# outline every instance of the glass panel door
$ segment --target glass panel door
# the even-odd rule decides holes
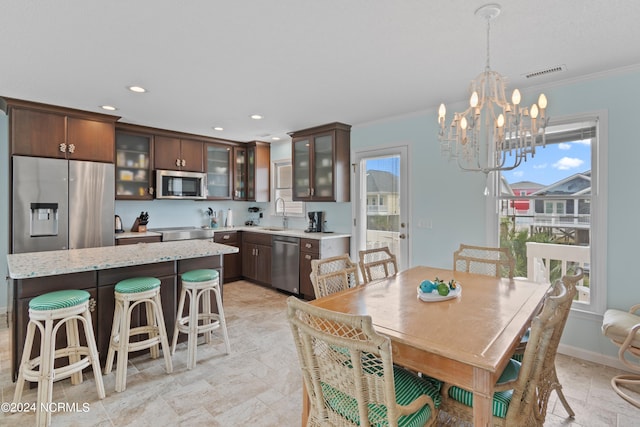
[[[231,193],[230,178],[231,172],[230,168],[231,148],[212,145],[206,145],[206,162],[208,198],[215,199],[227,199],[231,198]]]
[[[358,169],[355,182],[357,195],[356,232],[356,251],[382,247],[389,247],[391,253],[395,254],[400,270],[405,269],[410,265],[409,256],[407,217],[408,210],[406,192],[407,194],[406,147],[397,147],[388,149],[356,153],[356,158]]]
[[[303,139],[299,140],[293,141],[294,156],[293,175],[293,194],[295,198],[307,198],[311,196],[310,187],[310,165],[311,161],[310,154],[310,143],[309,139]]]
[[[314,140],[314,185],[312,189],[313,196],[323,198],[333,196],[333,139],[331,135],[318,136]]]

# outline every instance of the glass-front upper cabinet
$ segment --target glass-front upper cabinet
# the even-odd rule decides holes
[[[234,167],[233,190],[233,200],[246,200],[247,198],[246,186],[247,180],[247,151],[245,147],[234,147]]]
[[[309,138],[302,138],[304,139],[293,140],[293,147],[293,199],[306,199],[311,197],[310,171],[311,165],[311,144]]]
[[[231,166],[233,150],[231,146],[218,145],[209,143],[205,147],[205,162],[207,177],[207,199],[232,199],[232,178],[232,171]]]
[[[339,123],[330,124],[292,133],[293,201],[327,201],[346,202],[350,201],[350,125]]]
[[[150,154],[152,149],[153,136],[120,130],[116,130],[116,162],[115,166],[116,192],[116,199],[145,200],[153,199],[152,175]]]

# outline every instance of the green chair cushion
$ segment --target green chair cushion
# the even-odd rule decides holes
[[[119,293],[134,293],[143,292],[147,291],[152,290],[160,286],[161,282],[160,280],[154,277],[136,277],[132,278],[126,279],[117,283],[115,287],[115,291]]]
[[[441,398],[439,393],[441,382],[435,379],[418,377],[402,368],[394,366],[394,383],[396,394],[396,402],[401,405],[407,405],[424,393],[433,399],[435,407],[440,406]],[[327,384],[322,382],[322,388],[325,401],[334,411],[354,423],[360,424],[357,400]],[[424,426],[432,415],[430,406],[426,405],[415,413],[403,416],[398,419],[398,426],[405,427]],[[378,414],[377,419],[386,419],[387,406],[379,404],[369,404],[369,412]],[[377,427],[388,425],[385,421],[371,425]]]
[[[507,413],[510,402],[513,394],[513,390],[502,391],[494,393],[492,408],[493,415],[500,418],[505,418]],[[449,387],[449,397],[467,406],[473,407],[473,393],[464,389],[455,386]],[[521,366],[520,362],[511,359],[498,381],[498,384],[508,381],[517,377]]]
[[[214,280],[218,279],[219,275],[218,271],[213,269],[199,269],[186,272],[181,275],[183,281],[188,282],[201,282]]]
[[[81,290],[62,290],[47,293],[36,297],[30,300],[29,305],[30,309],[39,311],[52,310],[71,307],[81,304],[89,300],[90,295],[87,291]]]

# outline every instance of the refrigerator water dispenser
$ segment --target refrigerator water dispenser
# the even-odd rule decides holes
[[[58,203],[31,203],[30,207],[31,211],[30,220],[30,237],[47,236],[54,236],[58,235]]]

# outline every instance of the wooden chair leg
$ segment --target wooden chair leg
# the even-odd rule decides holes
[[[85,336],[87,340],[87,344],[89,351],[94,377],[99,398],[104,399],[106,395],[102,375],[97,347],[92,325],[91,315],[89,309],[82,314],[82,315],[85,320],[84,324],[85,332]]]
[[[158,328],[163,355],[164,355],[166,371],[168,373],[172,373],[173,371],[170,348],[169,346],[165,323],[162,309],[160,293],[158,288],[158,291],[153,298],[155,308],[156,324]]]
[[[631,396],[620,387],[623,385],[629,385],[640,386],[640,375],[619,375],[611,379],[611,385],[615,392],[621,397],[628,402],[637,407],[640,408],[640,401],[631,397]]]
[[[14,398],[13,403],[16,404],[20,402],[22,395],[25,381],[24,376],[24,369],[26,369],[30,359],[30,355],[32,350],[36,327],[35,323],[33,321],[29,321],[27,328],[27,332],[22,356],[19,368],[18,377],[16,383],[16,387],[14,393]]]
[[[144,305],[146,316],[147,325],[154,327],[149,329],[148,338],[150,339],[158,337],[157,323],[155,319],[156,315],[154,305],[151,301],[147,301]],[[159,356],[159,347],[156,343],[156,345],[150,347],[150,354],[152,359],[157,359]]]
[[[68,357],[70,364],[76,363],[80,361],[81,357],[78,351],[80,346],[79,334],[78,325],[78,318],[74,318],[66,321],[65,326],[67,338],[67,346],[71,348],[71,352]],[[71,384],[76,385],[81,384],[83,380],[82,371],[79,371],[71,375]]]
[[[190,299],[190,309],[188,321],[188,346],[187,369],[189,370],[194,368],[196,364],[197,343],[198,335],[198,318],[199,314],[198,303],[198,291],[193,289],[188,291]]]
[[[121,316],[123,316],[121,303],[120,305],[118,301],[116,301],[115,307],[109,344],[106,362],[104,372],[105,376],[110,373],[112,369],[114,358],[115,353],[117,348],[115,342],[115,340],[119,333],[119,329],[121,324]]]
[[[173,333],[171,349],[171,355],[175,354],[175,350],[179,334],[179,326],[181,318],[184,316],[183,311],[184,311],[185,299],[186,289],[185,291],[184,286],[181,291],[178,306],[176,319]]]
[[[128,359],[128,352],[130,325],[130,319],[131,315],[129,307],[129,301],[126,299],[119,304],[122,304],[119,329],[117,348],[116,371],[115,391],[120,392],[126,390],[126,378]]]
[[[218,311],[218,316],[223,337],[225,344],[227,355],[231,352],[229,339],[227,329],[225,317],[220,292],[218,286],[212,289],[215,295]]]
[[[36,426],[49,426],[51,422],[51,412],[41,410],[44,404],[49,404],[52,400],[53,378],[53,371],[55,352],[55,338],[53,335],[53,320],[49,318],[45,322],[45,327],[43,335],[41,338],[40,365],[40,372],[38,384],[37,404],[36,413]]]

